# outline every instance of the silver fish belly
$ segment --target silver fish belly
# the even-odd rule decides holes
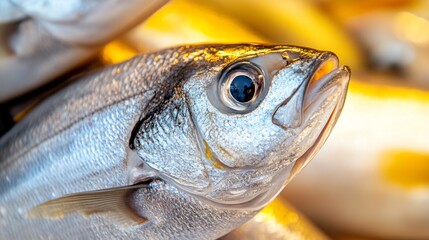
[[[338,59],[331,53],[287,46],[233,45],[212,45],[208,46],[185,46],[136,57],[128,61],[86,76],[47,99],[0,140],[0,239],[212,239],[222,236],[248,220],[280,192],[284,186],[312,157],[326,139],[342,108],[349,77],[348,68],[338,66]],[[72,194],[91,192],[135,184],[151,178],[148,187],[135,190],[123,199],[125,205],[145,221],[132,225],[119,224],[110,212],[115,212],[108,200],[99,202],[99,208],[84,214],[80,212],[66,213],[64,206],[49,204]],[[44,203],[59,209],[55,218],[30,218],[28,213]],[[74,206],[79,207],[80,198]]]

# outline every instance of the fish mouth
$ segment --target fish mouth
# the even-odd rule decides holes
[[[338,67],[338,58],[332,53],[327,52],[323,54],[320,58],[322,61],[316,68],[307,84],[306,89],[304,94],[303,105],[303,114],[307,115],[311,112],[311,108],[316,108],[321,105],[320,103],[324,101],[336,91],[339,91],[343,93],[341,97],[338,102],[337,100],[337,105],[344,103],[345,98],[350,77],[350,69],[346,66]]]

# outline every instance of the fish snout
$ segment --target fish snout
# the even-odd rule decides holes
[[[350,74],[350,69],[346,66],[338,67],[338,59],[336,55],[330,52],[323,52],[316,60],[309,75],[306,80],[301,83],[294,92],[277,107],[273,115],[273,123],[285,129],[292,129],[300,127],[307,116],[317,108],[332,94],[337,91],[346,91]]]

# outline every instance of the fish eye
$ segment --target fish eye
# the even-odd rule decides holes
[[[222,75],[219,83],[218,92],[224,105],[235,112],[245,113],[254,109],[260,101],[260,96],[264,86],[264,76],[261,70],[255,64],[248,62],[240,62],[233,65],[226,69]]]
[[[231,95],[233,99],[241,103],[247,102],[251,100],[254,97],[255,93],[255,85],[252,79],[248,76],[243,74],[239,74],[239,75],[234,76],[231,81],[229,90]]]

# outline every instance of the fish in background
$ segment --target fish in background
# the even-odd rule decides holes
[[[370,67],[372,72],[388,74],[396,77],[389,79],[391,83],[400,83],[424,89],[429,89],[429,83],[428,78],[429,72],[426,64],[429,59],[429,2],[424,0],[384,0],[375,2],[371,1],[346,1],[331,0],[320,3],[321,7],[345,29],[353,36],[355,40],[361,47],[366,56],[366,64]]]
[[[321,240],[332,239],[320,230],[307,218],[301,213],[287,202],[283,196],[279,195],[269,204],[250,220],[228,234],[219,239],[222,240],[233,240],[237,239],[246,240],[279,240],[288,239]]]
[[[0,238],[36,239],[59,238],[123,239],[138,238],[213,239],[223,235],[250,219],[276,196],[283,188],[308,162],[323,144],[340,114],[345,98],[350,73],[347,67],[340,67],[334,53],[283,45],[269,46],[245,45],[208,45],[179,47],[139,56],[120,64],[111,66],[82,78],[47,99],[32,111],[0,140]]]
[[[2,0],[0,4],[0,102],[4,102],[23,94],[52,80],[93,58],[104,45],[113,39],[141,22],[165,4],[168,0],[129,0],[125,1],[115,0],[100,1],[94,0],[50,1],[42,0]]]

